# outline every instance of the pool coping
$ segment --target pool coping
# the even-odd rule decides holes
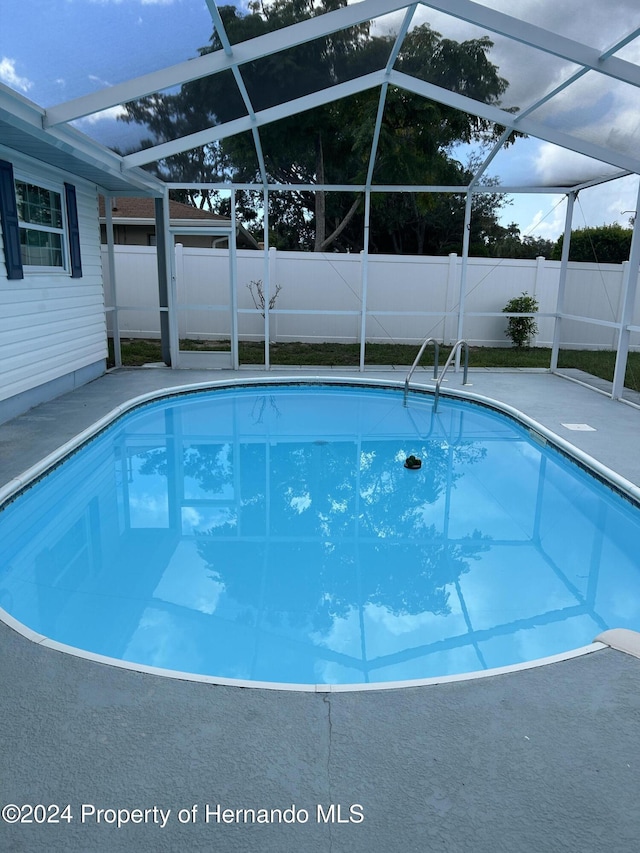
[[[220,686],[289,692],[324,693],[346,693],[362,691],[394,690],[468,681],[527,670],[580,657],[610,647],[625,652],[623,645],[639,649],[635,656],[640,657],[640,634],[629,630],[628,634],[636,634],[635,647],[631,638],[625,643],[616,644],[616,638],[612,636],[610,643],[604,639],[606,632],[601,635],[602,639],[569,651],[531,661],[489,669],[451,675],[436,676],[428,678],[369,683],[335,684],[304,684],[237,679],[197,674],[126,661],[87,651],[51,639],[31,629],[0,608],[0,621],[28,640],[40,646],[85,660],[131,671],[177,680]],[[621,631],[626,629],[612,629],[612,631]]]
[[[429,678],[370,683],[338,684],[301,684],[235,679],[189,673],[125,661],[94,653],[61,643],[36,632],[0,608],[0,620],[10,628],[37,645],[87,660],[127,670],[179,680],[224,686],[293,692],[340,693],[401,689],[475,680],[536,668],[586,655],[609,647],[640,658],[640,633],[627,629],[610,629],[601,633],[589,644],[558,654],[516,664],[484,670]],[[123,416],[144,405],[168,398],[211,390],[250,386],[255,387],[275,385],[327,385],[403,389],[405,383],[399,380],[318,374],[265,376],[263,377],[238,377],[164,387],[135,396],[117,406],[0,488],[0,510],[42,477]],[[640,488],[517,408],[487,396],[461,389],[448,388],[440,393],[440,397],[470,401],[508,416],[529,430],[533,439],[550,444],[609,486],[634,503],[640,505]],[[435,390],[435,383],[413,382],[410,391],[429,394]]]

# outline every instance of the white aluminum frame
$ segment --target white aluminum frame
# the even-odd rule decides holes
[[[205,0],[222,49],[42,110],[0,84],[0,120],[33,138],[37,146],[71,154],[75,162],[104,175],[104,182],[96,182],[108,192],[127,186],[131,194],[164,195],[166,210],[169,187],[138,168],[154,161],[243,132],[251,131],[259,166],[260,182],[256,184],[223,183],[206,188],[261,189],[266,210],[269,190],[342,190],[365,193],[365,261],[363,272],[361,367],[364,361],[364,337],[366,325],[366,266],[371,192],[454,192],[466,195],[464,240],[458,319],[458,334],[463,333],[466,263],[472,196],[481,192],[559,192],[569,197],[563,256],[564,277],[568,258],[571,212],[578,190],[624,174],[640,174],[640,155],[627,151],[615,150],[558,130],[539,116],[539,109],[588,73],[602,75],[640,89],[640,65],[617,57],[617,52],[640,36],[640,27],[634,27],[604,51],[470,0],[364,0],[238,44],[230,44],[215,0]],[[541,56],[553,56],[578,66],[567,78],[516,114],[463,96],[392,69],[414,15],[421,5],[539,51]],[[373,185],[374,167],[388,86],[394,86],[506,127],[505,131],[466,187],[397,187]],[[261,126],[372,88],[381,89],[366,178],[363,186],[285,186],[268,183],[259,130]],[[255,112],[242,75],[244,65],[296,46],[405,9],[405,14],[385,68],[284,103]],[[72,121],[187,82],[230,70],[244,102],[246,116],[121,157],[99,146],[68,125]],[[616,174],[571,186],[549,187],[481,187],[479,180],[508,137],[512,129],[584,155],[618,170]],[[630,325],[637,296],[637,272],[640,261],[640,217],[636,217],[622,313],[618,323],[619,343],[612,396],[621,397],[630,333],[638,330]],[[269,369],[269,276],[268,231],[266,227],[264,281],[267,309],[265,313],[265,362]],[[560,326],[563,319],[562,286],[558,298],[551,369],[556,369]],[[178,362],[175,316],[171,316],[172,354]],[[237,320],[235,316],[235,340],[237,364]],[[170,290],[175,298],[174,270]],[[584,322],[606,323],[577,317]]]

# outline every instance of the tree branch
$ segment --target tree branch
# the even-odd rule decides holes
[[[346,227],[354,216],[360,203],[360,198],[357,197],[344,217],[337,227],[321,244],[318,251],[325,251],[330,244],[335,240]]]

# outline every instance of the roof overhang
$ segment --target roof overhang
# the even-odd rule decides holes
[[[163,195],[164,188],[163,183],[142,169],[123,169],[123,158],[70,126],[44,129],[43,125],[45,110],[0,83],[0,139],[3,146],[74,175],[96,185],[100,191],[106,194],[147,196],[158,197]]]

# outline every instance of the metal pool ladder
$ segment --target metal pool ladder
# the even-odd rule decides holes
[[[423,342],[417,355],[407,375],[404,386],[404,404],[406,407],[410,379],[426,347],[429,343],[433,342],[435,347],[435,353],[433,379],[436,379],[436,387],[434,401],[434,413],[437,412],[437,408],[440,394],[440,386],[458,350],[464,346],[463,385],[467,385],[468,367],[468,343],[462,339],[456,341],[451,350],[439,377],[438,376],[438,366],[439,344],[434,338],[429,337]]]
[[[433,378],[437,379],[438,364],[439,358],[439,343],[434,337],[429,337],[424,340],[414,361],[406,377],[404,385],[404,393],[403,404],[406,407],[410,379],[418,364],[428,344],[433,342],[435,350]]]

